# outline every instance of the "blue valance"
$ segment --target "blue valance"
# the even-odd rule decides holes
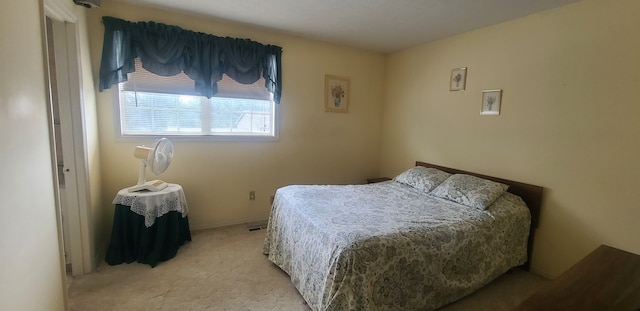
[[[195,81],[195,91],[208,98],[217,93],[217,82],[221,80],[223,73],[240,83],[252,84],[264,76],[266,89],[273,94],[274,101],[279,104],[282,90],[281,47],[262,44],[251,40],[216,36],[183,29],[179,27],[152,22],[131,22],[116,18],[105,16],[103,22],[105,28],[104,41],[99,80],[99,90],[103,91],[118,83],[127,81],[127,74],[135,71],[134,58],[140,58],[143,68],[155,74],[163,76],[171,76],[182,72]]]

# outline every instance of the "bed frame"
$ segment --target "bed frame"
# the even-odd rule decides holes
[[[543,187],[490,176],[480,174],[432,164],[418,161],[416,161],[416,166],[428,167],[438,169],[453,174],[466,174],[475,176],[509,185],[508,192],[512,193],[521,197],[528,207],[531,215],[531,222],[527,248],[527,261],[521,266],[524,270],[529,271],[532,257],[533,246],[535,229],[538,227],[542,199]]]

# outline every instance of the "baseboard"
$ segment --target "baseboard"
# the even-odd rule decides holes
[[[241,225],[245,225],[248,227],[246,228],[253,227],[260,227],[264,225],[265,227],[268,222],[268,219],[259,219],[257,220],[249,220],[234,222],[218,224],[205,225],[193,227],[190,228],[190,231],[195,232],[193,231],[198,231],[212,229],[232,226]]]

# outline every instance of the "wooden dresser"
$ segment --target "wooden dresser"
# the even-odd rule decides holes
[[[582,311],[597,310],[603,310],[640,311],[640,256],[605,245],[602,245],[548,285],[524,301],[516,310],[578,310]]]

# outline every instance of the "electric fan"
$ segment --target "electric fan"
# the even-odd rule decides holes
[[[167,183],[161,180],[157,180],[145,181],[146,168],[149,167],[152,172],[157,175],[161,174],[167,169],[173,158],[173,144],[166,138],[160,138],[154,142],[153,147],[149,147],[142,145],[136,146],[134,153],[134,157],[141,160],[137,185],[130,187],[128,191],[132,192],[144,190],[153,191],[159,191],[167,187]]]

